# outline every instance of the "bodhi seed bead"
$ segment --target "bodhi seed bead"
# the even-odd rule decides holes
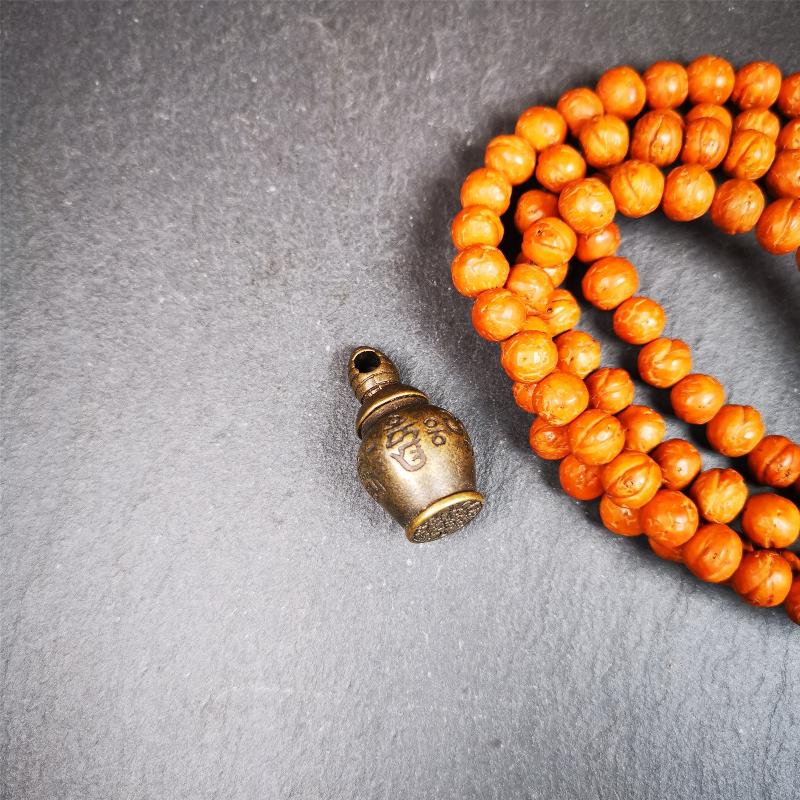
[[[678,563],[683,563],[682,547],[665,545],[660,543],[654,539],[648,537],[648,542],[651,549],[655,555],[662,559]]]
[[[592,263],[582,279],[582,289],[585,299],[597,307],[604,310],[610,310],[615,308],[624,301],[633,296],[639,285],[638,274],[633,264],[623,257],[609,256]]]
[[[762,214],[756,227],[756,236],[760,245],[769,252],[777,255],[790,253],[800,246],[800,200],[789,198],[781,198],[768,205]]]
[[[562,289],[555,289],[551,295],[546,308],[541,317],[547,323],[550,335],[554,337],[575,327],[580,319],[580,307],[574,296],[569,291]]]
[[[472,309],[471,315],[473,326],[480,336],[490,341],[498,342],[506,339],[520,330],[526,318],[526,310],[521,298],[506,289],[491,289],[481,293],[476,299]]]
[[[699,524],[699,516],[697,508],[693,501],[680,491],[668,490],[659,490],[651,500],[640,509],[640,524],[645,535],[667,546],[678,547],[684,544],[695,535]]]
[[[660,167],[668,166],[677,159],[681,151],[683,136],[683,128],[679,119],[673,114],[662,111],[651,111],[639,118],[635,125],[630,148],[632,159],[648,162]]]
[[[653,64],[645,71],[643,78],[646,89],[647,101],[650,107],[654,109],[669,108],[676,108],[682,105],[687,98],[689,85],[687,71],[680,63],[668,61],[660,61]]]
[[[613,222],[606,226],[589,234],[579,234],[577,238],[576,257],[584,263],[589,263],[600,259],[604,257],[614,255],[620,243],[621,237],[619,227]]]
[[[572,373],[561,372],[556,370],[538,382],[533,395],[533,402],[534,412],[551,425],[562,426],[567,425],[586,409],[588,402],[588,391],[583,381]]]
[[[532,176],[536,162],[536,153],[529,143],[520,136],[512,135],[500,135],[489,141],[485,153],[485,165],[504,174],[513,186],[522,184]]]
[[[586,174],[586,163],[580,153],[574,148],[566,144],[556,144],[545,148],[539,155],[536,171],[536,179],[544,188],[553,192],[560,192],[569,182],[582,179]]]
[[[789,149],[800,149],[800,119],[793,119],[784,126],[781,130],[776,141],[776,147],[778,150]]]
[[[666,388],[671,387],[689,374],[692,364],[691,352],[685,342],[677,339],[659,338],[645,345],[639,353],[637,362],[640,375],[646,383],[659,388]]]
[[[770,435],[763,438],[750,453],[748,457],[748,466],[757,482],[777,488],[787,488],[800,478],[800,447],[785,436]]]
[[[685,120],[686,124],[699,119],[708,118],[712,118],[722,123],[731,134],[733,126],[733,118],[730,112],[724,106],[711,103],[695,105],[686,115]]]
[[[506,284],[506,288],[518,295],[522,300],[529,313],[540,314],[546,310],[548,302],[555,288],[548,274],[541,268],[533,264],[517,264],[510,270]]]
[[[592,166],[598,169],[606,168],[622,162],[626,156],[629,144],[629,133],[628,128],[624,121],[616,116],[607,114],[592,119],[583,124],[579,133],[579,139],[585,160]]]
[[[617,505],[604,493],[600,500],[599,511],[602,523],[607,529],[616,534],[628,537],[634,537],[642,534],[642,529],[639,520],[639,510]]]
[[[529,441],[531,448],[536,455],[546,460],[560,460],[570,455],[570,450],[566,427],[551,425],[541,418],[536,418],[532,423],[529,434]]]
[[[549,325],[537,315],[532,314],[528,314],[521,328],[522,331],[536,331],[544,333],[551,337]]]
[[[708,423],[706,427],[706,434],[710,444],[715,450],[723,455],[733,458],[740,457],[750,452],[763,437],[765,429],[761,416],[757,410],[751,406],[733,405],[724,405]]]
[[[532,396],[536,386],[535,383],[512,382],[512,392],[515,402],[519,408],[529,413],[534,413],[532,405]]]
[[[579,87],[566,91],[558,100],[556,108],[566,121],[572,136],[577,137],[582,124],[591,119],[604,113],[604,108],[602,102],[595,92],[587,87]]]
[[[489,208],[482,206],[471,206],[461,210],[454,218],[451,229],[453,245],[460,251],[474,245],[487,245],[496,248],[502,241],[504,230],[498,215]]]
[[[568,225],[578,234],[589,234],[608,226],[613,220],[615,213],[615,203],[611,192],[607,186],[595,177],[581,180],[577,180],[566,185],[560,193],[558,204],[559,213]]]
[[[745,65],[737,71],[731,98],[734,103],[744,110],[752,108],[772,106],[778,98],[781,87],[781,73],[779,68],[774,64],[764,61],[756,61]]]
[[[600,467],[584,464],[572,455],[568,455],[561,462],[559,466],[559,478],[561,486],[565,493],[577,500],[588,501],[596,499],[603,494],[603,488],[600,478]]]
[[[666,216],[671,220],[682,222],[694,220],[704,215],[710,207],[715,193],[715,185],[714,180],[710,173],[699,164],[686,164],[675,168],[669,173],[666,179],[662,203],[662,208]]]
[[[617,208],[623,215],[633,218],[640,218],[649,214],[658,208],[662,198],[665,184],[664,176],[655,165],[643,161],[629,160],[611,169],[610,190]]]
[[[736,74],[731,64],[726,60],[714,55],[703,55],[691,62],[687,68],[688,82],[688,97],[693,104],[702,103],[722,104],[728,100],[735,84]]]
[[[747,603],[759,607],[774,607],[782,604],[787,596],[792,584],[792,572],[786,560],[778,554],[770,551],[759,551],[745,554],[732,579],[732,587]]]
[[[569,267],[569,261],[567,260],[562,263],[554,265],[542,266],[542,268],[550,277],[555,287],[559,287],[563,282],[567,275]]]
[[[549,192],[534,189],[528,191],[521,195],[517,203],[514,219],[515,226],[521,234],[535,222],[545,217],[553,217],[558,215],[558,196]]]
[[[702,118],[691,121],[687,124],[684,135],[684,144],[681,154],[681,158],[684,163],[691,164],[696,163],[709,170],[716,168],[725,159],[730,139],[730,130],[717,120],[710,118]]]
[[[800,117],[800,72],[797,72],[783,78],[781,86],[777,100],[777,104],[781,112],[787,117],[793,118]]]
[[[694,481],[689,491],[690,495],[698,507],[703,518],[711,522],[722,523],[727,523],[733,520],[742,509],[747,498],[748,492],[744,479],[738,472],[732,469],[720,469],[714,468],[701,473]]]
[[[711,376],[703,374],[690,374],[676,383],[671,389],[670,398],[674,412],[679,419],[690,424],[705,424],[713,418],[725,402],[725,391],[721,384]]]
[[[681,550],[684,563],[695,576],[704,581],[714,583],[721,583],[728,580],[738,568],[743,556],[743,547],[741,539],[737,533],[726,525],[713,523],[701,526],[690,540],[683,545]]]
[[[662,416],[649,407],[640,405],[631,405],[619,413],[617,417],[625,431],[625,449],[648,453],[661,443],[664,437],[666,430],[665,422]]]
[[[564,142],[567,132],[566,120],[555,109],[542,106],[536,106],[525,109],[517,121],[515,133],[524,139],[538,152],[551,145]]]
[[[766,178],[767,185],[771,193],[777,197],[799,199],[800,195],[800,149],[795,150],[781,150],[776,156]]]
[[[485,168],[480,168],[469,174],[462,185],[460,195],[461,207],[478,206],[483,206],[492,210],[496,215],[503,215],[510,205],[512,185],[504,174],[493,169]]]
[[[532,263],[542,267],[552,267],[562,264],[570,259],[574,254],[577,243],[575,233],[569,225],[555,217],[544,217],[536,222],[526,229],[523,235],[522,250]]]
[[[484,245],[474,245],[464,249],[456,255],[452,263],[451,272],[452,281],[457,291],[461,294],[468,297],[475,297],[487,289],[500,288],[505,284],[509,273],[509,265],[503,253],[496,248]]]
[[[769,169],[774,159],[776,151],[775,142],[759,131],[753,130],[742,130],[733,134],[728,151],[723,163],[723,169],[733,177],[751,180],[756,180],[762,177]]]
[[[745,504],[742,516],[742,529],[757,546],[767,548],[788,548],[800,537],[800,512],[795,504],[786,498],[772,493],[761,493],[750,496]]]
[[[600,475],[604,491],[615,504],[633,508],[641,508],[653,498],[661,485],[661,472],[657,464],[646,454],[633,451],[624,451],[602,468]]]
[[[755,108],[744,111],[737,115],[734,121],[733,127],[734,133],[743,130],[756,130],[766,135],[775,142],[779,134],[781,125],[778,117],[767,108]]]
[[[661,468],[664,488],[680,490],[688,486],[702,469],[702,463],[700,453],[692,444],[685,440],[676,438],[668,440],[659,445],[652,451],[651,456]]]
[[[754,228],[764,209],[765,203],[764,194],[754,181],[740,179],[731,179],[717,187],[711,207],[711,217],[714,225],[730,235],[748,232]]]
[[[654,301],[645,297],[632,297],[620,304],[613,313],[613,329],[617,336],[624,341],[631,344],[643,345],[656,339],[661,335],[666,323],[666,316],[662,307]]]
[[[635,388],[629,374],[624,369],[607,367],[599,369],[587,376],[586,383],[590,398],[589,403],[591,407],[599,409],[611,414],[617,414],[632,403],[634,398]]]
[[[513,381],[534,383],[539,381],[555,369],[557,361],[557,350],[549,335],[535,331],[523,331],[502,342],[501,347],[501,364],[508,375]]]
[[[601,355],[601,346],[599,342],[586,332],[577,330],[569,330],[557,336],[555,340],[558,352],[558,369],[565,372],[569,372],[583,379],[591,372],[600,367]]]
[[[637,116],[643,109],[647,96],[646,86],[637,72],[628,65],[611,68],[601,75],[595,90],[608,114],[613,114],[624,120],[628,120]]]
[[[621,452],[625,444],[625,433],[622,425],[616,417],[598,409],[590,409],[584,411],[568,425],[568,438],[572,454],[583,463],[593,465],[602,465],[610,462]]]

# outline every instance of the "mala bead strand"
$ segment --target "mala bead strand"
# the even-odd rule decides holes
[[[664,440],[665,420],[649,407],[633,405],[634,384],[625,370],[600,366],[601,345],[587,333],[577,330],[581,309],[571,293],[561,288],[573,256],[589,265],[581,281],[585,299],[600,309],[613,311],[613,330],[622,341],[641,346],[637,361],[641,378],[655,387],[669,388],[674,414],[687,423],[705,425],[709,444],[724,456],[746,457],[755,479],[769,486],[800,489],[800,446],[781,436],[766,436],[760,413],[749,406],[725,405],[725,390],[713,376],[692,373],[692,354],[684,341],[662,337],[666,322],[665,310],[652,299],[636,295],[640,282],[634,265],[616,255],[621,237],[613,216],[643,217],[660,207],[674,221],[693,221],[709,212],[714,225],[730,235],[755,230],[756,239],[768,253],[793,253],[800,264],[800,72],[783,78],[774,63],[753,61],[737,71],[723,58],[706,54],[685,67],[675,62],[656,62],[641,75],[628,65],[603,72],[594,91],[583,86],[564,92],[555,108],[532,106],[520,115],[514,134],[497,136],[487,144],[483,166],[471,173],[461,186],[461,208],[450,229],[457,252],[450,270],[458,293],[474,299],[471,319],[480,336],[500,344],[501,365],[512,380],[515,403],[534,417],[529,434],[531,449],[542,458],[559,461],[559,480],[566,494],[581,501],[600,499],[600,517],[606,529],[624,537],[645,534],[656,556],[683,563],[702,580],[729,583],[749,603],[762,606],[784,605],[790,618],[800,624],[800,559],[784,549],[799,538],[800,513],[789,499],[767,492],[749,497],[744,481],[736,470],[714,469],[703,472],[698,449],[683,439]],[[513,189],[535,178],[541,188],[529,188],[517,198],[512,221],[522,236],[522,250],[512,269],[499,247],[505,232],[500,217],[510,210]],[[729,526],[741,511],[745,541]],[[709,170],[720,168],[730,177],[717,185]],[[688,97],[693,106],[684,117],[676,111]],[[739,107],[735,119],[725,105],[729,100]],[[773,199],[768,203],[758,181],[762,179]],[[787,124],[769,109],[776,103]],[[578,141],[580,149],[566,143],[568,134]],[[588,166],[605,172],[587,175]]]

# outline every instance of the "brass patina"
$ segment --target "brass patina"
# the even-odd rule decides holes
[[[431,404],[423,392],[401,383],[397,369],[386,355],[372,347],[359,347],[353,351],[348,364],[349,381],[361,406],[356,423],[356,431],[362,441],[358,456],[358,475],[367,490],[404,528],[411,542],[428,542],[461,529],[480,512],[485,498],[476,490],[473,450],[467,433],[460,421],[448,412]]]

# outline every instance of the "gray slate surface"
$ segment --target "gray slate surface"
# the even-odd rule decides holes
[[[739,64],[760,56],[799,69],[797,5],[731,3],[482,5],[2,4],[3,482],[3,797],[22,799],[199,798],[797,798],[799,784],[800,636],[780,612],[756,611],[651,555],[643,542],[617,539],[599,527],[595,511],[560,494],[553,467],[531,457],[526,444],[528,418],[515,408],[492,347],[472,334],[467,303],[450,288],[448,227],[463,174],[478,165],[485,140],[512,127],[516,114],[618,63],[690,58],[712,48]],[[790,258],[768,258],[750,238],[731,241],[703,222],[681,227],[658,218],[624,225],[623,253],[640,266],[645,289],[666,305],[672,331],[694,345],[697,365],[722,377],[734,400],[759,406],[772,430],[800,437],[800,278]],[[429,546],[412,546],[360,489],[355,478],[354,402],[343,376],[349,349],[365,342],[392,353],[408,379],[463,418],[473,435],[487,510],[467,531]],[[631,352],[613,343],[608,316],[586,311],[585,324],[604,338],[606,363],[630,363]]]

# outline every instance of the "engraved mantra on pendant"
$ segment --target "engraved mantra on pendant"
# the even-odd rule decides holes
[[[413,420],[407,420],[402,414],[391,414],[387,420],[385,447],[388,451],[397,448],[396,452],[390,452],[390,456],[404,469],[411,472],[421,469],[427,462],[427,457],[422,446],[420,431]],[[460,425],[447,415],[440,419],[431,415],[424,420],[425,431],[434,447],[439,447],[447,443],[446,433],[463,433]]]

